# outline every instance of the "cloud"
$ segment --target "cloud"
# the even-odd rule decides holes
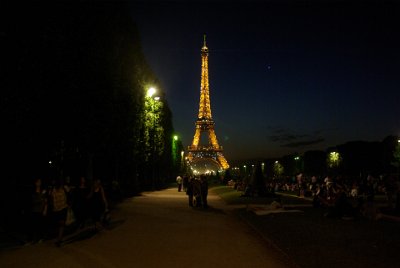
[[[320,143],[326,140],[320,135],[325,131],[319,130],[314,131],[309,134],[299,134],[292,130],[281,127],[268,127],[272,135],[269,135],[268,138],[270,141],[281,144],[280,147],[288,147],[290,148],[306,146]]]
[[[279,135],[273,135],[269,136],[269,139],[274,142],[287,142],[296,140],[301,138],[306,137],[306,135],[302,135],[286,134],[283,134]]]
[[[289,143],[281,145],[281,147],[287,147],[292,148],[305,146],[310,145],[317,144],[322,142],[326,140],[323,138],[317,138],[319,139],[303,141]]]

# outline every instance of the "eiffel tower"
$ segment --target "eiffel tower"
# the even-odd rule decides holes
[[[208,66],[208,49],[206,45],[206,37],[204,34],[204,43],[201,52],[202,65],[201,76],[200,99],[199,109],[195,132],[192,144],[188,148],[188,160],[192,166],[199,162],[207,161],[221,169],[228,169],[229,165],[223,154],[223,148],[218,143],[214,128],[214,122],[212,118],[210,100]],[[201,136],[205,131],[208,135],[208,144],[204,145],[200,144]]]

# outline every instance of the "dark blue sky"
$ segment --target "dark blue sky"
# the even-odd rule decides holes
[[[133,5],[133,13],[140,31],[144,53],[148,62],[159,79],[173,113],[174,128],[181,136],[185,147],[191,143],[194,133],[199,103],[201,58],[200,52],[205,32],[209,49],[209,66],[211,106],[217,137],[228,161],[260,157],[279,157],[286,154],[326,148],[354,140],[380,141],[389,135],[400,135],[400,51],[400,7],[395,2],[360,4],[345,2],[325,1],[321,4],[292,1],[286,3],[269,1],[263,2],[218,2],[137,3]]]

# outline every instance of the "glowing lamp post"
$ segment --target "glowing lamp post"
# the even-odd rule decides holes
[[[181,164],[182,163],[178,162],[178,155],[179,155],[178,148],[178,143],[179,137],[176,135],[174,135],[172,139],[172,148],[171,152],[172,156],[172,161],[174,169],[177,172],[181,172]],[[179,159],[179,161],[183,162],[182,161],[182,159]]]
[[[294,159],[295,163],[294,164],[295,169],[294,170],[296,174],[300,172],[301,172],[301,165],[300,158],[299,156],[295,156]]]
[[[151,97],[150,98],[156,93],[156,89],[154,87],[150,87],[147,92],[147,97]]]
[[[181,166],[181,171],[184,172],[185,172],[185,168],[184,155],[184,151],[181,151],[181,164],[180,162]]]
[[[151,185],[154,190],[155,187],[155,182],[156,178],[155,177],[156,159],[155,155],[157,151],[156,150],[156,125],[155,102],[159,101],[160,99],[159,97],[155,95],[157,91],[154,87],[150,87],[147,91],[147,95],[145,95],[149,98],[151,110],[150,111],[152,115],[152,125],[151,146],[151,166],[152,171],[151,172]]]

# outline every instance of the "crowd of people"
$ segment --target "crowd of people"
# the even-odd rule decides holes
[[[64,180],[55,180],[48,185],[44,185],[42,179],[38,178],[34,180],[33,190],[30,195],[28,214],[29,218],[26,229],[28,243],[36,243],[48,238],[53,235],[57,246],[62,244],[65,227],[70,225],[70,216],[73,215],[73,226],[78,230],[89,226],[97,231],[104,230],[103,220],[108,211],[108,203],[104,188],[99,180],[94,180],[89,184],[85,177],[81,177],[76,185],[72,185],[68,177]],[[268,190],[271,194],[288,192],[294,193],[298,196],[311,198],[314,207],[323,207],[328,209],[326,216],[330,217],[353,218],[362,215],[375,220],[381,214],[374,204],[376,194],[385,197],[386,207],[400,214],[400,182],[392,176],[384,176],[376,177],[369,175],[364,179],[352,179],[339,176],[333,177],[318,178],[314,176],[308,178],[300,174],[293,178],[279,179],[272,180],[266,184]],[[197,177],[185,175],[176,177],[179,192],[184,191],[188,197],[188,203],[190,207],[207,208],[208,184],[207,177],[203,175]],[[252,188],[250,184],[245,185],[240,182],[229,181],[227,184],[251,196]],[[53,230],[53,234],[48,233]]]
[[[355,178],[339,176],[329,176],[317,178],[316,176],[308,177],[299,174],[292,178],[272,179],[266,185],[268,192],[273,195],[277,193],[291,193],[303,198],[311,198],[314,207],[323,207],[329,209],[325,216],[332,217],[339,217],[345,219],[363,216],[374,219],[383,215],[380,210],[384,209],[400,215],[400,181],[393,175],[374,176],[368,175],[364,178]],[[242,192],[247,196],[251,196],[255,193],[251,192],[253,188],[251,184],[240,181],[231,180],[227,184]],[[380,196],[380,209],[377,205],[377,196]]]
[[[39,178],[34,179],[34,185],[27,208],[29,218],[26,229],[27,237],[27,244],[42,242],[43,240],[51,237],[50,230],[56,230],[56,234],[55,245],[61,246],[64,236],[64,231],[67,225],[73,225],[77,229],[83,229],[89,222],[93,226],[94,230],[99,231],[103,230],[102,218],[108,210],[108,204],[104,188],[99,180],[94,180],[89,186],[85,177],[80,177],[78,185],[72,185],[68,177],[64,180],[55,180],[49,185],[44,185],[43,180]]]
[[[182,177],[178,176],[176,180],[178,185],[178,191],[184,191],[188,197],[189,207],[198,207],[207,208],[208,206],[207,198],[208,194],[208,183],[207,178],[204,174],[198,177],[188,176],[186,175]]]

